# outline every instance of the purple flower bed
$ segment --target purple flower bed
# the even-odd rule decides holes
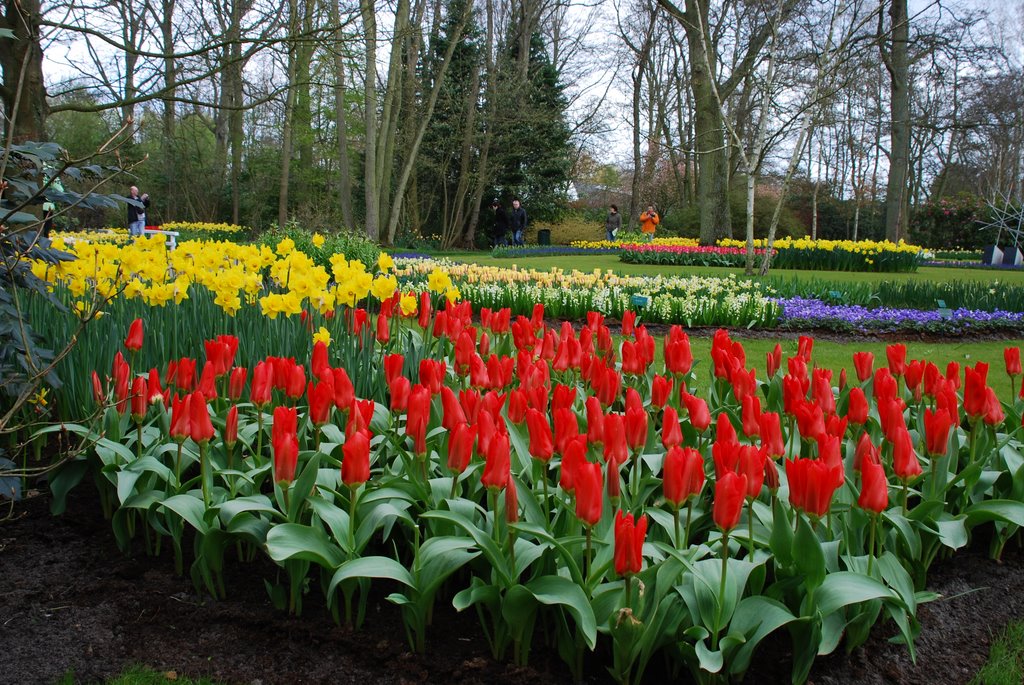
[[[783,309],[779,324],[785,328],[820,328],[840,330],[887,332],[906,330],[922,330],[949,333],[964,333],[1003,330],[1024,330],[1024,314],[1001,311],[988,312],[963,308],[948,311],[882,307],[872,309],[858,305],[831,305],[816,299],[796,298],[776,299]]]

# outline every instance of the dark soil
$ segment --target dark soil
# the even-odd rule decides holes
[[[409,653],[398,609],[379,596],[371,599],[365,628],[356,634],[335,625],[311,592],[302,618],[291,618],[271,605],[262,582],[276,573],[266,560],[253,565],[227,564],[228,600],[219,602],[198,597],[188,577],[175,576],[171,557],[123,556],[117,549],[108,523],[99,514],[98,501],[89,486],[74,491],[66,514],[55,519],[48,512],[49,497],[38,495],[16,505],[13,519],[0,526],[0,683],[51,683],[71,670],[79,681],[92,682],[114,676],[133,663],[192,676],[207,676],[224,683],[477,683],[518,685],[571,682],[570,675],[554,652],[543,647],[538,634],[528,669],[493,661],[474,613],[458,614],[439,601],[425,656]],[[964,683],[984,664],[991,640],[1009,620],[1024,618],[1024,555],[1010,549],[1002,566],[970,550],[936,565],[929,586],[945,597],[921,608],[917,666],[912,664],[904,647],[887,643],[892,627],[881,624],[867,644],[850,656],[842,654],[819,660],[810,676],[813,684]],[[789,682],[788,635],[764,644],[748,676],[755,683]],[[588,683],[610,683],[600,662],[609,655],[598,655],[588,665]],[[650,682],[666,682],[656,660],[648,674]]]

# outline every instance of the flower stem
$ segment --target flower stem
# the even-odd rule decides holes
[[[691,529],[691,522],[693,506],[693,498],[690,498],[687,505],[687,514],[685,526],[684,541],[684,546],[689,546],[689,542]]]
[[[869,577],[872,573],[874,554],[874,548],[876,531],[877,517],[877,513],[871,516],[871,523],[869,535],[868,550],[868,563],[867,574]]]
[[[721,630],[722,611],[725,601],[726,586],[727,580],[727,564],[729,555],[728,548],[728,532],[724,532],[721,540],[722,550],[722,562],[721,577],[715,625],[715,629],[712,638],[712,651],[717,651],[718,647],[720,628]]]

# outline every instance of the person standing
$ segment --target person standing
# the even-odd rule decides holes
[[[513,244],[519,246],[524,245],[524,239],[525,231],[528,221],[526,212],[518,198],[512,200],[512,209],[509,215],[509,227],[512,232]]]
[[[656,228],[660,222],[660,218],[658,214],[654,209],[653,205],[649,205],[646,210],[640,216],[640,229],[644,236],[646,241],[649,242],[653,240]]]
[[[127,203],[127,215],[129,234],[132,236],[139,236],[143,235],[146,223],[146,210],[150,205],[150,201],[148,193],[140,196],[138,186],[131,186],[130,191],[130,198],[141,204],[142,208],[133,203]]]
[[[606,219],[605,227],[606,231],[606,240],[610,242],[615,240],[615,236],[621,227],[621,216],[618,212],[617,204],[610,204],[609,213]]]
[[[493,213],[493,247],[509,245],[507,235],[509,227],[509,219],[508,212],[502,207],[498,198],[493,198],[491,205],[491,209]]]

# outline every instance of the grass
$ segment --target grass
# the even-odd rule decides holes
[[[552,257],[540,256],[517,258],[495,258],[486,252],[453,252],[440,255],[453,260],[478,264],[484,266],[510,267],[514,264],[521,268],[548,270],[555,268],[591,272],[595,269],[612,270],[619,274],[638,275],[702,275],[725,276],[731,273],[742,275],[743,270],[724,267],[683,266],[628,264],[620,261],[615,254],[556,256]],[[1004,283],[1024,284],[1024,270],[1001,272],[997,275],[988,270],[938,267],[921,267],[916,273],[889,273],[793,270],[772,270],[769,277],[807,281],[815,279],[823,279],[842,283],[896,281],[929,281],[939,283],[958,280],[987,282],[997,280]]]
[[[1024,681],[1024,622],[1010,623],[1003,632],[991,646],[988,661],[970,683],[972,685],[1018,685]]]
[[[198,680],[183,676],[174,671],[161,672],[142,666],[128,666],[120,675],[105,681],[105,685],[166,685],[171,682],[177,685],[215,685],[214,681],[204,678]],[[69,671],[55,685],[74,685],[77,681],[73,672]]]

